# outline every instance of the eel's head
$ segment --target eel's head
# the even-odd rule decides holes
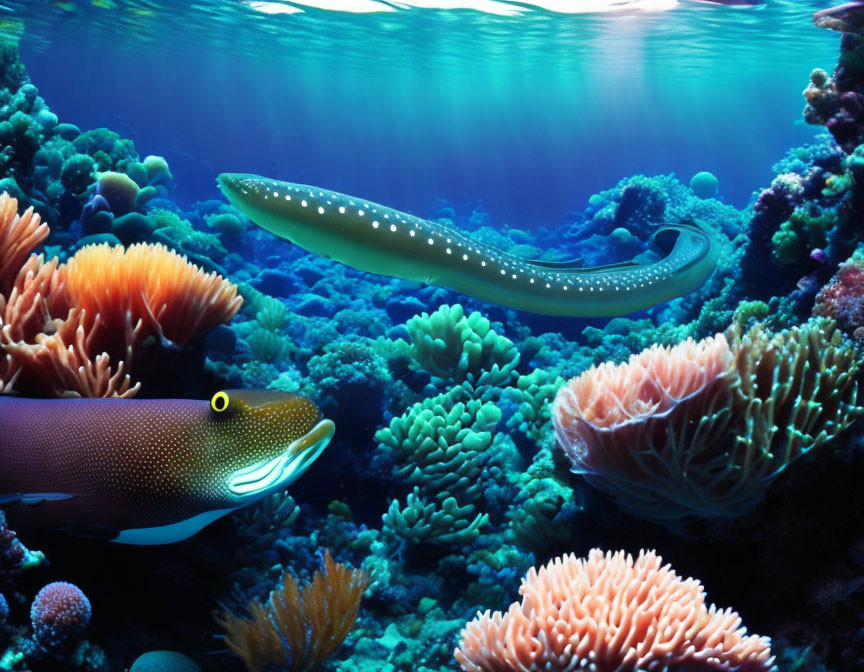
[[[321,453],[333,436],[335,428],[333,421],[325,419],[312,401],[299,395],[265,390],[227,390],[215,393],[210,402],[209,433],[218,454],[211,457],[218,463],[224,465],[222,476],[230,497],[240,506],[266,495],[284,489],[301,475]]]

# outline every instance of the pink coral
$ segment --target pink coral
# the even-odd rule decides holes
[[[815,315],[833,318],[841,329],[848,334],[855,336],[857,341],[863,335],[860,330],[864,330],[864,261],[856,255],[840,265],[837,272],[830,282],[823,287],[817,294],[813,311]]]
[[[589,369],[559,390],[552,413],[559,445],[573,464],[573,471],[584,476],[592,485],[614,496],[624,510],[675,529],[701,518],[738,516],[758,503],[768,483],[795,459],[833,437],[857,417],[855,372],[857,367],[853,350],[829,321],[817,321],[774,335],[758,326],[743,334],[733,331],[697,342],[689,340],[673,347],[655,346],[618,365],[607,363]]]
[[[481,613],[463,629],[455,657],[465,672],[560,672],[581,669],[597,672],[616,672],[620,670],[661,670],[678,666],[687,670],[714,671],[761,672],[774,669],[769,639],[747,634],[736,611],[706,607],[703,586],[693,578],[682,580],[654,551],[642,551],[636,559],[622,551],[613,554],[594,549],[585,560],[572,554],[552,560],[545,567],[530,569],[520,588],[522,603],[513,603],[507,612]]]

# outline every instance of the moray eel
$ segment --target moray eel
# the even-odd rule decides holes
[[[128,544],[164,544],[184,540],[221,516],[285,488],[299,477],[326,447],[334,433],[334,422],[324,418],[313,402],[299,395],[268,391],[230,390],[217,392],[210,401],[173,399],[145,400],[95,399],[50,400],[0,397],[0,501],[12,525],[57,529],[79,536],[93,536]]]
[[[651,241],[662,257],[649,263],[626,263],[586,268],[571,263],[526,260],[472,239],[452,227],[419,218],[371,202],[314,187],[266,179],[250,174],[221,174],[217,183],[227,199],[259,226],[306,249],[363,271],[441,286],[484,301],[534,313],[564,316],[619,316],[647,308],[694,291],[704,283],[716,266],[718,250],[710,235],[696,224],[669,224],[656,231]]]

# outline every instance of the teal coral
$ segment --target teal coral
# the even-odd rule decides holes
[[[474,507],[470,505],[460,506],[454,497],[448,497],[439,503],[434,501],[427,503],[422,496],[419,488],[415,487],[414,491],[407,496],[405,508],[401,507],[399,500],[393,500],[383,518],[384,530],[407,543],[414,544],[425,542],[438,544],[462,546],[471,542],[479,536],[480,530],[488,521],[488,514],[474,514]]]
[[[410,352],[419,367],[447,382],[458,384],[467,381],[475,385],[501,385],[508,381],[519,360],[518,350],[510,340],[494,331],[490,321],[477,311],[466,316],[461,305],[457,304],[452,306],[444,305],[432,314],[424,313],[409,320],[406,325],[410,338]]]
[[[474,514],[474,505],[484,496],[484,474],[491,460],[492,432],[502,419],[502,412],[495,404],[474,398],[472,389],[466,385],[415,404],[402,416],[393,419],[389,426],[376,432],[380,452],[391,459],[393,476],[416,488],[403,510],[395,500],[390,506],[385,522],[388,529],[414,540],[432,537],[441,543],[464,543],[486,520],[485,516]]]

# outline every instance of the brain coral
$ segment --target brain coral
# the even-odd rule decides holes
[[[617,672],[625,670],[664,670],[762,672],[774,669],[769,639],[747,634],[737,613],[706,606],[703,587],[696,579],[682,579],[653,552],[642,551],[636,559],[622,551],[612,554],[593,549],[586,560],[570,554],[550,561],[546,566],[529,571],[519,590],[523,602],[512,604],[507,612],[481,613],[463,629],[455,657],[465,672],[567,672],[578,669],[593,672]]]
[[[91,606],[88,598],[76,585],[64,582],[53,582],[43,587],[36,596],[31,606],[31,621],[34,633],[34,639],[45,648],[59,648],[74,641],[83,631],[90,622],[91,614]]]
[[[854,377],[858,368],[852,347],[842,339],[833,322],[822,320],[772,335],[758,325],[743,335],[733,331],[697,342],[689,340],[672,347],[655,346],[619,365],[604,363],[571,380],[557,395],[553,415],[558,441],[577,472],[583,474],[594,486],[613,495],[622,507],[635,515],[673,526],[700,518],[739,515],[758,503],[767,484],[795,459],[822,444],[847,427],[862,410],[856,406],[857,386]]]

